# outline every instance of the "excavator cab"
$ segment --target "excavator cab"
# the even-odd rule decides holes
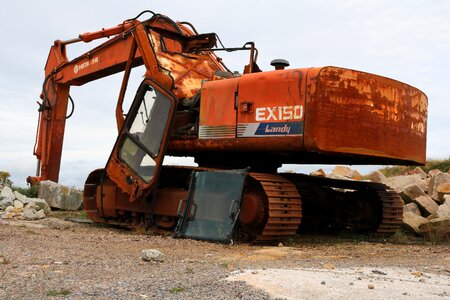
[[[172,122],[176,105],[176,101],[175,97],[150,79],[146,79],[141,85],[138,90],[122,129],[117,139],[116,144],[105,168],[109,178],[115,182],[123,191],[128,193],[133,201],[137,197],[143,195],[154,187],[156,183],[160,168],[162,164],[169,133],[169,128]]]

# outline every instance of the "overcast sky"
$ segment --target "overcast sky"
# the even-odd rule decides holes
[[[200,32],[216,32],[226,46],[240,46],[249,41],[254,41],[259,51],[259,65],[264,70],[273,69],[269,64],[273,58],[286,58],[293,67],[315,67],[332,65],[365,71],[393,78],[417,87],[427,94],[429,102],[427,158],[449,158],[450,149],[450,1],[405,1],[393,0],[355,1],[179,1],[91,1],[82,4],[78,1],[4,1],[0,14],[0,23],[2,30],[0,55],[0,169],[9,171],[15,184],[24,186],[26,177],[35,173],[36,161],[32,154],[38,115],[36,102],[39,98],[44,77],[44,67],[50,47],[55,39],[71,39],[82,33],[116,25],[146,9],[164,14],[175,20],[192,22]],[[122,75],[120,74],[79,87],[73,87],[70,92],[76,103],[74,116],[67,121],[60,182],[81,187],[90,171],[105,165],[117,134],[114,113]],[[241,71],[248,58],[246,54],[223,58],[231,69]],[[92,44],[68,46],[69,60],[92,47]],[[133,75],[128,97],[132,97],[143,72],[141,68]],[[286,166],[286,168],[307,172],[311,169],[299,166]],[[360,167],[363,172],[374,168]]]

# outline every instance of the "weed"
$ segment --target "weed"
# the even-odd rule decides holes
[[[67,289],[62,289],[58,290],[51,290],[47,291],[46,296],[52,297],[63,296],[67,296],[71,294],[71,291]]]
[[[229,266],[229,262],[227,261],[225,261],[221,263],[221,266],[225,267],[223,268],[228,268]]]
[[[25,196],[29,198],[37,198],[38,196],[39,188],[39,184],[35,184],[35,185],[24,188],[22,187],[14,186],[14,185],[11,187],[13,191],[16,191]]]
[[[419,167],[427,173],[431,170],[436,169],[442,170],[440,171],[444,172],[447,172],[450,168],[450,158],[443,160],[427,160],[425,166],[421,166]],[[379,170],[386,176],[389,177],[402,175],[411,170],[415,168],[417,166],[389,166],[391,167],[386,167]]]
[[[171,289],[170,288],[170,293],[173,294],[177,294],[182,292],[186,289],[183,287],[175,287]]]

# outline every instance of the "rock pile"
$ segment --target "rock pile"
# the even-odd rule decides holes
[[[385,184],[396,191],[401,197],[404,203],[404,210],[403,221],[404,227],[431,240],[450,240],[450,170],[446,173],[436,170],[432,170],[427,173],[418,167],[400,176],[386,177],[379,171],[374,172],[368,176],[369,180]],[[358,172],[346,167],[338,166],[328,176],[322,169],[312,173],[310,175],[323,176],[336,179],[359,180],[362,178]]]
[[[13,192],[10,187],[0,187],[0,215],[2,219],[10,219],[33,220],[45,218],[51,211],[50,207],[45,200],[38,198],[29,198],[23,195],[16,191]]]
[[[76,189],[67,187],[63,185],[49,181],[44,181],[40,183],[39,189],[38,198],[29,198],[16,191],[7,186],[4,187],[0,185],[0,218],[5,219],[36,220],[44,218],[49,215],[51,211],[51,207],[62,210],[77,210],[81,208],[82,202],[82,192]]]

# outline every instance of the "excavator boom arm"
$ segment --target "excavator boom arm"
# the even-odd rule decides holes
[[[186,71],[168,70],[165,65],[168,57],[180,60],[181,54],[193,52],[197,49],[212,48],[215,44],[215,34],[194,34],[180,23],[176,23],[162,15],[156,14],[147,21],[128,20],[114,27],[94,32],[80,34],[78,38],[65,41],[57,40],[51,48],[45,68],[45,77],[39,112],[39,120],[34,153],[38,160],[37,173],[35,177],[28,177],[27,181],[32,184],[44,180],[58,181],[69,96],[70,86],[78,86],[128,69],[119,95],[117,111],[121,112],[121,106],[125,92],[130,69],[145,64],[146,68],[145,77],[153,80],[168,91],[172,91],[175,86],[180,98],[191,93],[192,88],[184,89],[184,78],[195,66]],[[71,60],[66,57],[66,46],[76,42],[88,42],[105,37],[111,37],[108,41]],[[215,70],[223,69],[221,63],[210,53],[204,54],[193,54],[209,61],[207,72],[211,77]],[[123,115],[116,113],[119,130],[123,120]],[[186,62],[178,61],[177,63],[185,68]],[[200,83],[204,75],[194,78]]]

